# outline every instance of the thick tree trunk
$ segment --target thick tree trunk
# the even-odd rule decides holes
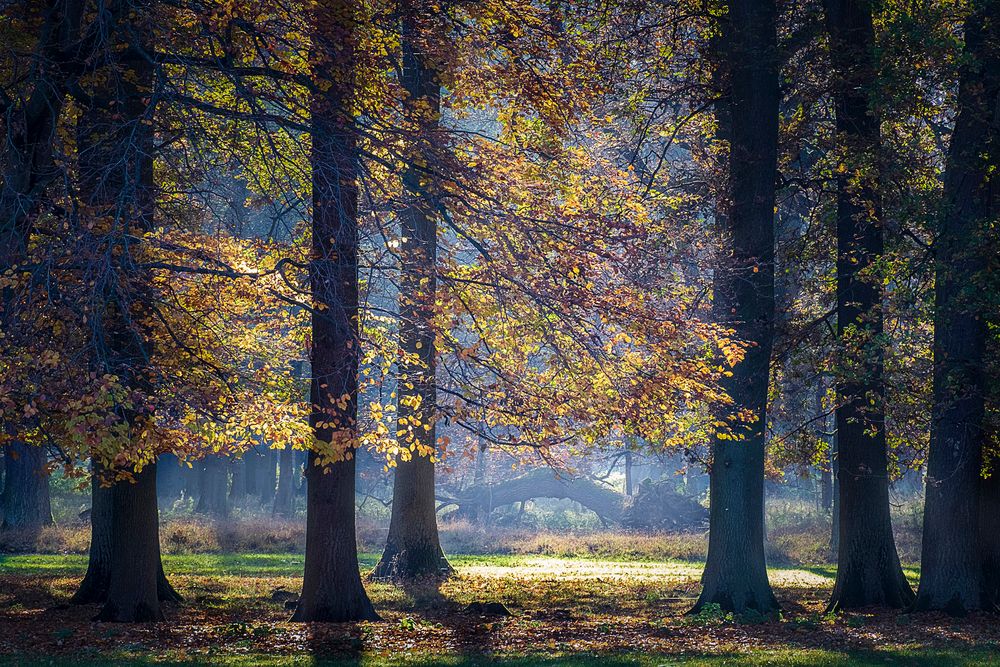
[[[378,619],[362,583],[357,554],[355,514],[355,451],[357,444],[358,369],[360,358],[358,306],[358,189],[359,161],[355,123],[350,107],[355,94],[354,50],[356,46],[357,8],[352,0],[321,0],[313,7],[313,74],[320,90],[312,98],[312,175],[313,219],[310,279],[314,305],[312,316],[312,378],[310,391],[313,410],[310,421],[316,439],[307,464],[307,529],[303,590],[292,620],[308,622],[339,622]]]
[[[834,92],[837,130],[844,168],[838,177],[837,220],[837,328],[843,355],[837,385],[836,429],[838,434],[840,503],[839,507],[838,572],[828,611],[879,605],[900,609],[913,601],[913,594],[900,566],[891,525],[884,407],[882,278],[873,272],[884,248],[878,168],[881,141],[878,117],[871,106],[877,72],[871,4],[865,0],[825,0],[826,19],[834,68]]]
[[[105,478],[103,467],[97,461],[92,461],[91,472],[91,485],[92,489],[90,518],[91,528],[91,539],[87,572],[79,588],[71,599],[71,604],[87,604],[105,601],[109,584],[111,568],[112,520],[112,490],[109,479]]]
[[[730,420],[730,432],[717,434],[712,443],[709,552],[702,579],[703,589],[694,610],[711,603],[736,612],[754,610],[765,614],[779,609],[767,578],[764,549],[763,493],[767,396],[774,325],[774,218],[779,96],[779,62],[776,33],[776,7],[773,0],[732,0],[723,23],[721,66],[718,77],[723,98],[719,115],[720,137],[730,141],[726,202],[720,202],[718,217],[731,251],[716,271],[713,308],[717,321],[734,329],[737,338],[749,344],[745,357],[722,384],[732,398],[734,410],[747,410],[754,418],[753,423],[740,423],[735,417]]]
[[[5,465],[3,495],[0,505],[3,509],[2,530],[36,530],[53,523],[50,501],[49,484],[49,475],[46,469],[46,453],[44,448],[15,442],[4,446],[4,459]]]
[[[434,462],[425,456],[417,456],[409,461],[400,462],[396,470],[393,493],[393,502],[387,543],[380,560],[371,575],[375,579],[413,580],[426,577],[448,575],[452,570],[440,545],[436,516],[436,501],[434,493]]]
[[[112,508],[111,571],[105,603],[96,620],[111,622],[144,622],[164,620],[159,601],[158,583],[161,567],[158,534],[158,519],[156,499],[156,463],[147,466],[134,475],[135,481],[122,480],[115,483],[111,489],[111,504]]]
[[[201,462],[201,471],[199,483],[199,496],[195,511],[216,518],[228,518],[229,514],[228,489],[229,484],[228,463],[224,457],[217,455],[208,455]]]
[[[97,355],[93,361],[99,371],[115,375],[126,389],[139,393],[151,392],[147,372],[153,349],[143,311],[149,302],[150,277],[135,263],[135,239],[152,229],[154,203],[152,109],[149,105],[153,74],[152,66],[141,54],[125,45],[123,30],[102,36],[108,40],[102,58],[120,59],[115,65],[124,69],[125,75],[103,72],[91,94],[90,105],[83,109],[77,125],[79,190],[83,210],[94,216],[94,242],[108,246],[110,260],[101,281],[101,308],[92,313]],[[97,489],[92,524],[95,541],[103,541],[106,533],[110,533],[110,565],[105,603],[99,619],[130,622],[161,618],[157,598],[180,600],[163,575],[158,538],[158,514],[156,492],[156,466],[153,462],[135,474],[135,483],[118,481],[108,490]],[[115,408],[114,417],[132,433],[139,432],[153,415],[140,406]],[[79,597],[97,599],[104,577],[104,545],[97,544],[91,582]],[[134,33],[143,34],[145,16],[140,2],[128,5],[129,19],[137,22],[128,27],[130,41]],[[123,220],[128,224],[106,226],[106,220]]]
[[[296,486],[300,472],[295,464],[295,451],[287,445],[278,453],[279,463],[279,472],[277,482],[277,489],[274,497],[273,514],[278,516],[289,517],[293,516]]]
[[[988,608],[997,609],[1000,605],[1000,470],[999,461],[994,457],[991,467],[990,476],[980,480],[979,499],[979,526],[982,573],[983,604]]]
[[[1000,164],[995,145],[1000,139],[998,99],[1000,92],[1000,2],[977,2],[965,26],[965,62],[959,79],[958,112],[947,159],[943,211],[935,247],[934,411],[928,460],[923,533],[921,578],[915,608],[919,610],[944,610],[957,616],[994,603],[983,597],[982,562],[979,540],[980,477],[983,455],[984,398],[987,380],[983,371],[986,325],[979,296],[986,263],[984,234],[992,216],[997,216],[999,187],[993,172]]]
[[[406,580],[451,573],[451,569],[440,545],[436,515],[435,470],[437,402],[435,334],[432,323],[436,291],[437,203],[433,175],[428,175],[426,165],[435,165],[433,147],[439,127],[440,105],[440,76],[429,64],[432,29],[425,29],[422,34],[418,19],[431,20],[433,15],[415,3],[402,12],[402,85],[407,94],[407,113],[417,135],[411,139],[409,165],[402,178],[406,208],[400,213],[402,241],[400,252],[400,347],[404,356],[399,365],[398,400],[398,442],[404,453],[397,457],[389,531],[384,551],[372,574],[373,578]]]

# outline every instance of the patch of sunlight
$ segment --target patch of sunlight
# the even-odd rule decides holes
[[[524,556],[511,563],[455,563],[460,575],[493,579],[500,578],[582,580],[647,580],[660,582],[673,580],[682,581],[697,580],[701,576],[703,564],[698,562],[668,561],[664,562],[646,561],[633,562],[559,558],[543,556]],[[772,585],[793,587],[826,586],[832,584],[832,574],[821,569],[776,568],[768,571]]]

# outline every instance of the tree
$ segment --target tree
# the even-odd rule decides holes
[[[837,334],[841,344],[841,367],[837,385],[836,427],[838,438],[839,529],[837,577],[828,611],[878,605],[900,608],[912,603],[913,595],[900,564],[891,526],[883,380],[883,350],[882,277],[876,272],[884,247],[881,199],[879,191],[880,128],[874,100],[877,71],[872,5],[868,0],[825,0],[826,21],[833,72],[836,128],[842,154],[837,179]]]
[[[436,514],[435,471],[437,403],[435,331],[431,322],[434,313],[436,292],[437,201],[434,180],[425,166],[434,162],[433,149],[439,131],[440,103],[440,78],[433,64],[435,55],[429,29],[421,36],[421,24],[433,18],[421,4],[414,4],[404,9],[402,19],[402,85],[409,116],[415,128],[411,156],[403,176],[404,209],[401,213],[400,282],[400,307],[399,330],[401,357],[398,387],[397,434],[400,454],[396,457],[392,509],[386,547],[371,576],[388,579],[410,579],[445,574],[452,571],[440,546]]]
[[[74,604],[87,604],[105,601],[107,593],[111,568],[112,520],[112,494],[109,480],[99,461],[91,461],[91,505],[90,512],[91,536],[88,554],[88,566],[84,578],[70,601]]]
[[[216,518],[227,518],[229,514],[229,465],[226,459],[220,455],[208,454],[200,463],[199,494],[195,511]]]
[[[78,599],[104,600],[99,620],[133,622],[161,619],[160,597],[177,598],[163,576],[159,545],[155,453],[147,438],[154,419],[150,400],[150,360],[154,352],[149,328],[151,279],[139,264],[138,240],[152,230],[154,206],[152,104],[153,67],[144,48],[132,41],[132,32],[148,21],[148,6],[117,7],[124,20],[112,30],[101,68],[93,80],[78,126],[79,207],[87,222],[81,233],[81,247],[94,252],[94,278],[90,316],[94,372],[104,377],[116,399],[110,403],[110,415],[114,420],[100,451],[91,454],[101,462],[93,472],[106,468],[112,481],[108,499],[100,485],[93,485],[98,512],[92,515],[96,559]],[[106,549],[104,539],[110,533],[110,544]],[[110,504],[110,530],[106,523]]]
[[[278,454],[279,466],[276,492],[274,496],[273,514],[278,516],[289,517],[293,516],[297,482],[300,474],[299,468],[295,464],[295,451],[289,446],[285,446]]]
[[[3,520],[1,528],[5,530],[35,530],[53,523],[50,501],[49,482],[45,448],[24,444],[16,441],[4,446],[4,458],[5,466],[3,491],[0,497],[0,506],[3,512]]]
[[[309,267],[312,310],[310,424],[315,434],[307,465],[307,518],[305,562],[302,595],[291,620],[338,622],[378,619],[360,578],[355,529],[355,451],[358,440],[358,380],[360,353],[358,295],[358,195],[359,161],[357,129],[353,115],[358,12],[353,0],[321,0],[312,9],[313,46],[311,54],[315,87],[311,102],[312,128],[312,253]]]
[[[703,588],[694,610],[716,603],[726,610],[768,613],[779,608],[767,578],[763,539],[763,491],[768,382],[774,323],[774,216],[777,157],[779,86],[779,60],[776,32],[777,10],[773,0],[732,0],[722,21],[718,79],[721,83],[718,119],[720,139],[730,142],[725,200],[716,207],[719,225],[726,235],[727,252],[715,274],[713,311],[718,321],[734,329],[736,338],[749,345],[744,358],[721,383],[733,402],[729,428],[718,430],[712,442],[709,551],[702,579]]]
[[[974,3],[965,24],[965,42],[957,101],[957,114],[947,157],[943,202],[935,243],[934,410],[928,459],[922,547],[921,577],[915,603],[916,610],[942,610],[957,616],[993,603],[984,599],[979,527],[980,479],[983,457],[985,396],[987,384],[984,366],[987,333],[980,292],[988,259],[985,255],[987,234],[1000,209],[994,173],[1000,164],[996,143],[1000,138],[1000,3],[985,1]]]

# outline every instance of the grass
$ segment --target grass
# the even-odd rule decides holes
[[[540,579],[559,576],[580,579],[623,579],[644,578],[688,580],[700,576],[702,564],[688,561],[643,561],[609,560],[593,557],[562,558],[547,556],[503,554],[493,555],[458,555],[448,557],[453,566],[475,577],[502,578],[516,571],[516,576],[529,579]],[[297,577],[301,574],[305,559],[302,554],[168,554],[163,556],[164,568],[168,575],[197,576],[209,573],[217,576],[256,577]],[[24,554],[0,555],[0,575],[39,576],[82,576],[87,566],[87,557],[82,555]],[[835,567],[822,565],[809,567],[778,566],[769,569],[771,580],[777,585],[822,585],[825,579],[833,580],[836,574]],[[362,571],[372,569],[380,556],[374,553],[360,553],[359,560]]]
[[[457,574],[441,583],[400,587],[379,582],[366,586],[384,621],[345,625],[292,625],[282,602],[271,600],[274,590],[298,591],[304,557],[299,553],[165,554],[164,568],[187,602],[166,607],[167,623],[130,626],[91,623],[95,609],[66,605],[86,566],[85,556],[46,554],[0,555],[0,664],[106,664],[341,665],[695,665],[996,665],[994,647],[1000,646],[1000,628],[990,615],[957,620],[933,616],[910,617],[893,611],[824,615],[822,610],[836,574],[832,565],[775,566],[768,571],[784,611],[779,618],[742,619],[719,613],[685,616],[697,594],[702,563],[681,560],[629,560],[516,554],[451,556]],[[466,615],[465,606],[476,601],[501,601],[513,611],[512,619]],[[361,554],[363,571],[374,565],[376,553]]]

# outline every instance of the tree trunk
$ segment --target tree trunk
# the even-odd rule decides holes
[[[633,477],[632,473],[633,469],[632,456],[632,451],[626,451],[624,455],[625,492],[625,496],[633,496]]]
[[[158,474],[157,485],[159,502],[170,504],[182,495],[185,484],[184,473],[187,467],[181,463],[176,455],[171,453],[164,453],[158,459],[157,470]]]
[[[865,0],[824,0],[834,74],[836,125],[843,169],[837,179],[837,331],[842,353],[837,384],[836,430],[839,436],[840,484],[838,571],[828,611],[880,605],[898,609],[911,603],[914,597],[900,565],[891,525],[884,407],[882,277],[873,273],[884,248],[878,168],[881,141],[878,117],[871,106],[877,72],[871,5]]]
[[[714,603],[729,611],[769,613],[779,608],[767,578],[764,549],[763,493],[767,396],[774,323],[774,218],[779,96],[779,63],[776,33],[776,8],[773,0],[733,0],[723,21],[719,77],[722,99],[719,115],[720,139],[729,139],[730,149],[726,195],[717,210],[718,221],[726,233],[730,251],[716,271],[713,309],[717,321],[735,330],[736,338],[749,344],[744,358],[722,385],[734,402],[729,432],[713,437],[710,477],[710,530],[708,556],[702,579],[703,588],[694,611]],[[755,417],[753,423],[739,423],[734,410],[746,410]]]
[[[355,94],[354,54],[356,45],[357,9],[352,0],[321,0],[313,7],[313,75],[319,85],[312,99],[312,190],[313,218],[310,280],[314,306],[312,313],[312,338],[311,425],[315,436],[307,467],[307,525],[303,589],[292,620],[307,622],[340,622],[378,619],[362,583],[357,554],[355,514],[355,450],[357,446],[358,367],[360,359],[358,297],[358,192],[359,158],[355,122],[351,107]]]
[[[1000,469],[999,462],[994,456],[989,477],[980,480],[979,528],[982,569],[983,604],[988,608],[997,609],[1000,605]]]
[[[112,544],[112,487],[104,485],[110,483],[102,466],[96,460],[91,462],[91,484],[92,490],[90,520],[91,526],[91,541],[89,551],[88,568],[83,581],[71,600],[71,604],[85,604],[103,602],[106,598],[110,579]]]
[[[993,171],[998,167],[998,103],[1000,84],[1000,2],[972,3],[975,9],[966,21],[964,59],[960,77],[957,115],[946,165],[944,204],[935,249],[934,408],[928,459],[923,533],[921,578],[915,605],[916,610],[943,610],[957,616],[993,603],[983,599],[982,565],[979,544],[979,487],[983,453],[984,399],[987,380],[983,371],[986,328],[979,283],[987,266],[985,254],[987,225],[996,213],[999,188]]]
[[[294,516],[294,506],[296,486],[299,474],[299,470],[295,464],[295,451],[287,444],[279,453],[279,472],[277,482],[277,489],[274,497],[273,514],[278,516],[289,517]]]
[[[248,487],[252,484],[251,480],[253,474],[251,457],[254,455],[249,451],[239,458],[230,459],[228,467],[231,473],[231,483],[228,495],[228,503],[231,505],[236,505],[242,502],[247,496],[249,492]]]
[[[43,447],[26,445],[18,441],[4,446],[5,471],[3,492],[0,504],[4,512],[2,530],[36,530],[53,523],[50,501],[49,484],[49,476],[46,466],[46,453]]]
[[[404,355],[399,364],[398,401],[398,443],[404,453],[397,457],[389,531],[384,551],[372,574],[374,578],[408,580],[451,573],[451,569],[440,545],[436,515],[435,470],[437,402],[435,333],[432,324],[436,291],[437,201],[432,176],[428,176],[426,165],[435,165],[433,145],[439,130],[440,100],[440,76],[429,64],[431,44],[430,29],[421,34],[417,18],[421,14],[418,3],[402,11],[402,85],[407,94],[407,113],[417,135],[411,139],[409,165],[402,177],[406,207],[400,214],[402,241],[400,251],[400,347]],[[426,20],[433,15],[427,11],[421,15]]]
[[[134,475],[135,481],[122,480],[115,483],[111,489],[112,522],[111,543],[111,568],[106,601],[96,620],[108,622],[144,622],[164,620],[159,601],[158,581],[161,568],[158,535],[158,519],[156,499],[156,464],[152,463]]]
[[[70,72],[78,67],[82,19],[86,3],[82,0],[49,0],[44,2],[43,23],[40,27],[35,56],[38,62],[46,65],[32,67],[30,73],[31,81],[24,87],[31,92],[26,98],[15,94],[12,105],[4,110],[6,121],[4,128],[5,135],[0,159],[3,169],[0,179],[0,275],[23,259],[28,246],[38,202],[49,182],[61,173],[53,161],[53,144],[56,137],[56,128],[70,83],[79,73]],[[9,290],[4,290],[2,318],[6,327],[12,315]],[[113,22],[115,11],[105,11],[98,17],[101,22]],[[95,25],[91,34],[104,31]]]
[[[215,518],[228,518],[229,514],[228,489],[228,464],[224,457],[217,455],[208,455],[202,460],[199,487],[199,496],[195,512],[208,515]]]
[[[268,445],[259,455],[256,479],[256,490],[261,503],[265,506],[272,503],[275,497],[277,477],[276,473],[277,467],[277,451]]]

